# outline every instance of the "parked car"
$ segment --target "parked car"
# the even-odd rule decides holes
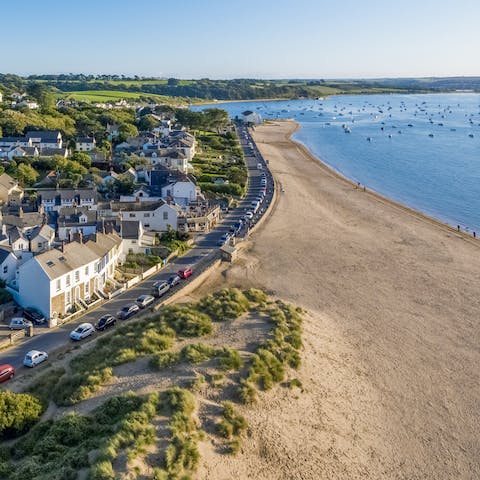
[[[181,279],[178,274],[173,274],[175,275],[170,276],[168,280],[166,281],[169,283],[170,287],[172,287],[178,284],[181,280]]]
[[[151,294],[156,297],[158,298],[165,294],[170,288],[170,284],[168,282],[164,281],[158,281],[153,284]]]
[[[9,324],[10,331],[11,330],[19,330],[31,327],[33,325],[31,321],[27,320],[22,317],[15,317],[13,318],[12,318]]]
[[[24,308],[23,317],[26,319],[38,325],[44,324],[46,321],[46,319],[44,315],[34,308],[30,307]]]
[[[24,358],[23,365],[32,368],[48,359],[48,355],[46,352],[42,351],[35,350],[31,350],[26,354]]]
[[[10,379],[14,377],[15,371],[14,367],[9,364],[3,364],[1,365],[0,366],[0,383],[1,383]]]
[[[132,304],[127,305],[120,310],[117,316],[119,319],[123,319],[123,320],[127,319],[136,313],[140,310],[138,305],[136,303],[132,303]]]
[[[77,341],[84,339],[93,334],[95,330],[92,324],[90,323],[81,323],[75,330],[70,333],[70,339]]]
[[[138,297],[136,301],[137,304],[141,309],[145,308],[151,304],[155,301],[155,298],[151,295],[142,295]]]
[[[193,271],[191,267],[186,267],[188,268],[182,269],[177,272],[179,277],[182,279],[186,279],[192,275],[193,273]]]
[[[95,326],[96,330],[101,331],[103,331],[108,328],[115,325],[116,323],[116,319],[113,315],[106,314],[101,317]]]
[[[251,212],[250,210],[246,212],[245,217],[250,220],[252,219],[254,215],[252,211]]]

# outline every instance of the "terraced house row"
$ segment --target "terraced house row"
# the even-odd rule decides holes
[[[53,318],[66,314],[71,311],[73,305],[78,304],[84,307],[91,301],[94,296],[101,298],[107,281],[113,281],[115,268],[120,260],[122,252],[122,239],[113,231],[110,235],[97,233],[94,239],[83,243],[82,235],[77,235],[74,241],[33,257],[18,267],[15,280],[9,284],[9,289],[19,305],[37,308],[46,318]]]

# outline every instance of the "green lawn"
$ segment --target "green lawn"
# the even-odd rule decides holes
[[[132,99],[138,99],[141,97],[145,97],[152,98],[161,103],[178,104],[183,100],[179,97],[176,98],[167,96],[160,95],[141,92],[131,92],[116,90],[92,90],[90,91],[81,91],[63,92],[59,97],[64,97],[71,98],[77,101],[92,102],[100,102],[117,101],[123,99],[127,100]]]

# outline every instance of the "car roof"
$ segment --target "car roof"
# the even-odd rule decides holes
[[[4,369],[15,368],[12,365],[8,364],[0,364],[0,370],[6,370]]]
[[[39,354],[44,353],[44,352],[37,350],[32,350],[26,353],[28,354],[25,355],[29,355],[31,356],[35,354]]]
[[[86,322],[87,323],[83,323],[78,326],[80,329],[80,327],[82,328],[89,327],[93,326],[91,324]]]

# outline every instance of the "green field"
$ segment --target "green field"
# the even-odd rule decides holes
[[[63,98],[64,97],[73,99],[77,101],[90,102],[105,102],[118,101],[122,99],[128,100],[133,99],[137,100],[141,97],[146,97],[154,99],[160,103],[171,104],[178,104],[182,103],[182,99],[177,97],[176,98],[154,94],[138,92],[131,92],[116,90],[91,90],[89,91],[75,91],[62,93],[59,97]]]

